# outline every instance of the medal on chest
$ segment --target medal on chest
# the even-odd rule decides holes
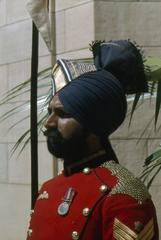
[[[63,201],[58,207],[57,211],[59,215],[64,216],[69,212],[70,206],[73,200],[76,195],[77,192],[73,189],[74,188],[69,187],[66,192],[65,197],[64,195]]]

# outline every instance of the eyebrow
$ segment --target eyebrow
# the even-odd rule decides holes
[[[70,114],[63,108],[65,107],[57,106],[59,107],[54,107],[53,109],[55,112],[60,112],[60,111],[65,113],[68,114]],[[49,105],[47,109],[49,113],[53,110],[52,109],[53,108]]]

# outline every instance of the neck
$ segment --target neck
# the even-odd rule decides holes
[[[102,142],[100,138],[93,134],[90,134],[86,141],[87,145],[86,144],[87,147],[85,151],[84,152],[80,150],[76,152],[75,156],[67,158],[64,159],[64,171],[66,175],[71,175],[72,173],[81,171],[83,168],[88,167],[92,167],[92,168],[96,167],[100,165],[104,162],[107,161],[114,160],[118,163],[117,158],[108,139],[106,139],[106,142],[109,144],[102,144]]]
[[[74,173],[82,171],[85,167],[88,167],[93,168],[98,166],[102,164],[103,163],[108,160],[107,157],[106,151],[104,149],[100,149],[100,150],[87,156],[87,157],[80,159],[81,160],[76,159],[71,162],[67,161],[64,158],[64,171],[65,175],[70,175]]]
[[[69,164],[73,164],[77,162],[83,162],[89,160],[87,159],[91,159],[101,152],[104,152],[105,154],[105,151],[100,142],[98,137],[96,135],[92,134],[90,134],[87,138],[84,145],[81,146],[83,147],[81,150],[80,146],[75,146],[75,147],[74,151],[70,154],[70,152],[64,159],[64,163],[68,165]]]

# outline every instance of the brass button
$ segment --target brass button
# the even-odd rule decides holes
[[[89,174],[90,172],[90,168],[84,168],[83,171],[84,174]]]
[[[105,193],[108,189],[107,185],[101,185],[100,188],[99,188],[102,193]]]
[[[77,231],[73,231],[72,234],[72,239],[74,240],[78,240],[79,239],[79,235]]]
[[[84,216],[88,216],[90,212],[89,208],[84,208],[83,211],[82,211]]]
[[[27,232],[28,236],[31,237],[33,230],[29,228]]]

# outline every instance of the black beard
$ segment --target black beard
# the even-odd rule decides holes
[[[64,139],[60,132],[55,128],[50,128],[44,132],[44,135],[47,136],[47,144],[49,152],[53,155],[58,158],[63,158],[64,160],[68,160],[68,162],[74,160],[79,160],[87,155],[88,151],[86,141],[88,133],[84,133],[80,136],[74,136],[69,139]]]

